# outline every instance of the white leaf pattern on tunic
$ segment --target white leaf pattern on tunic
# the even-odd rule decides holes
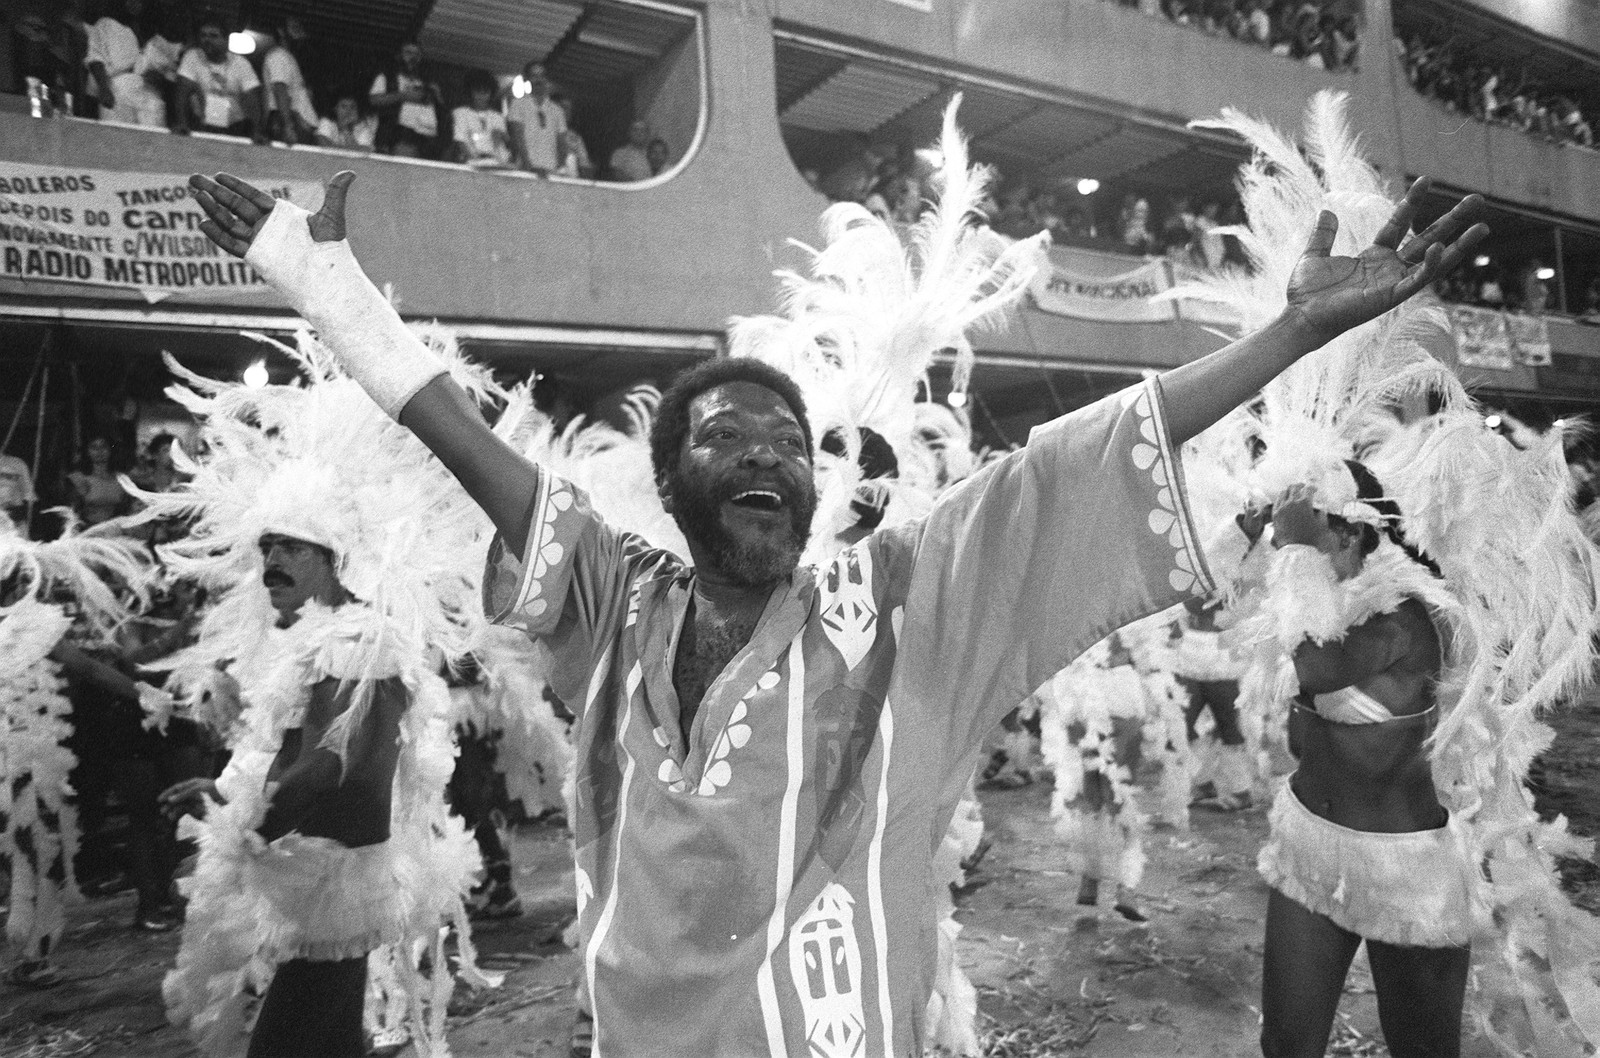
[[[1151,395],[1152,382],[1126,391],[1122,396],[1124,407],[1130,407],[1140,418],[1139,433],[1143,440],[1135,442],[1130,451],[1131,461],[1138,470],[1148,473],[1157,487],[1156,500],[1158,506],[1148,513],[1148,527],[1153,534],[1164,537],[1173,549],[1175,568],[1169,572],[1168,580],[1173,589],[1204,595],[1205,584],[1199,573],[1195,542],[1188,538],[1184,517],[1180,517],[1180,505],[1167,464],[1174,457],[1168,452],[1164,428],[1157,420],[1157,406]]]
[[[760,677],[757,682],[735,707],[716,739],[705,770],[696,791],[699,796],[712,796],[732,780],[732,764],[727,758],[734,749],[742,749],[750,740],[753,731],[747,721],[749,714],[748,703],[757,693],[771,690],[779,684],[781,678],[777,672],[769,670]]]
[[[822,609],[821,623],[830,641],[844,659],[847,671],[855,669],[870,649],[876,637],[878,614],[872,591],[871,549],[857,545],[837,556],[822,578],[819,587]]]
[[[861,985],[861,955],[854,927],[854,898],[841,884],[832,881],[791,927],[788,943],[791,976],[802,1007],[811,1058],[856,1058],[863,1053],[866,1031]]]

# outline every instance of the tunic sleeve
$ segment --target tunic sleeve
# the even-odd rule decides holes
[[[1192,523],[1178,459],[1169,442],[1159,378],[1153,378],[1036,429],[1026,446],[949,492],[932,511],[918,541],[906,598],[895,679],[898,701],[914,708],[955,741],[946,744],[957,754],[983,736],[1001,717],[1092,644],[1122,625],[1212,588]]]
[[[638,575],[672,561],[670,554],[650,548],[640,537],[613,529],[592,509],[587,494],[561,478],[541,470],[530,504],[525,549],[520,557],[511,552],[497,534],[490,549],[484,579],[484,609],[491,621],[520,629],[542,647],[550,687],[576,715],[583,710],[591,679],[624,622],[633,582]]]

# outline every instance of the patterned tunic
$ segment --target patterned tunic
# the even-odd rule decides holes
[[[685,744],[671,672],[694,574],[675,557],[605,525],[573,486],[546,473],[531,504],[527,547],[520,558],[494,546],[485,591],[490,616],[523,629],[548,651],[553,690],[578,711],[576,877],[584,981],[595,1010],[597,1056],[917,1055],[937,956],[937,907],[932,861],[988,730],[1011,708],[1110,629],[1210,587],[1165,426],[1159,380],[1152,379],[1037,429],[1028,444],[947,493],[925,521],[878,531],[819,570],[803,569],[774,591],[750,641],[709,688]]]

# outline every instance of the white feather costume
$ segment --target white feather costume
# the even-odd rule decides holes
[[[1037,692],[1040,723],[1040,752],[1053,775],[1051,806],[1056,832],[1065,844],[1071,868],[1090,877],[1132,888],[1140,883],[1146,858],[1142,846],[1149,819],[1139,804],[1136,773],[1144,760],[1159,761],[1162,769],[1157,801],[1160,820],[1186,830],[1192,773],[1184,727],[1185,693],[1173,675],[1169,629],[1173,614],[1163,612],[1126,627],[1084,653]],[[1114,657],[1112,640],[1119,640],[1128,656]]]
[[[810,274],[778,271],[782,315],[739,318],[731,322],[731,355],[758,358],[793,377],[804,395],[812,435],[820,440],[832,434],[843,441],[844,454],[817,453],[818,503],[805,563],[821,567],[834,559],[841,534],[858,521],[852,503],[864,489],[884,512],[883,525],[901,524],[927,514],[941,490],[975,470],[969,425],[946,407],[918,402],[936,353],[954,354],[953,390],[965,392],[973,364],[972,332],[1001,324],[1045,261],[1048,233],[1015,243],[984,226],[980,208],[992,177],[986,167],[970,165],[966,142],[956,125],[959,94],[946,108],[933,183],[938,193],[903,245],[897,230],[855,203],[837,203],[822,215],[823,248],[798,245],[810,257]],[[940,928],[939,972],[927,1020],[931,1045],[962,1056],[977,1053],[975,992],[955,961],[954,940],[959,930],[947,901]],[[983,826],[975,798],[961,802],[941,850],[941,862],[955,856],[951,881],[960,881],[960,848],[976,848]],[[877,432],[895,453],[899,476],[863,482],[858,464],[861,428]]]
[[[1447,325],[1434,304],[1416,298],[1302,360],[1265,388],[1257,425],[1267,453],[1246,479],[1257,502],[1274,503],[1292,487],[1310,488],[1317,509],[1385,529],[1383,513],[1359,500],[1345,458],[1363,461],[1399,509],[1398,530],[1441,569],[1437,578],[1389,539],[1383,539],[1358,576],[1339,582],[1325,556],[1310,547],[1260,548],[1255,574],[1235,583],[1236,642],[1251,654],[1240,702],[1253,745],[1282,730],[1285,706],[1298,687],[1290,654],[1301,641],[1339,639],[1347,628],[1417,597],[1432,610],[1448,637],[1438,726],[1428,746],[1434,784],[1463,847],[1455,867],[1468,894],[1458,929],[1476,943],[1473,1007],[1476,1021],[1506,1053],[1577,1054],[1600,1043],[1600,931],[1593,917],[1569,905],[1553,871],[1553,855],[1587,854],[1587,845],[1567,835],[1564,821],[1540,822],[1524,781],[1531,760],[1554,736],[1538,719],[1544,710],[1575,700],[1591,677],[1599,582],[1595,552],[1571,511],[1559,430],[1522,452],[1489,429],[1453,374],[1429,356],[1420,341]],[[1344,98],[1322,92],[1309,105],[1304,152],[1273,129],[1229,110],[1218,124],[1241,133],[1258,151],[1240,182],[1249,227],[1239,233],[1256,271],[1218,276],[1182,293],[1231,304],[1249,330],[1278,314],[1288,277],[1323,207],[1336,211],[1342,224],[1334,253],[1353,253],[1369,243],[1394,206],[1344,125]],[[1427,392],[1441,412],[1406,426],[1393,410],[1399,400]]]
[[[45,959],[53,953],[65,928],[64,907],[78,896],[73,867],[78,835],[69,777],[78,760],[64,743],[71,734],[71,709],[61,668],[49,655],[76,624],[88,642],[105,641],[129,615],[127,604],[143,591],[148,566],[141,542],[117,536],[110,525],[78,534],[72,526],[62,538],[48,542],[30,541],[0,512],[0,851],[9,867],[10,891],[5,940],[24,962]]]
[[[230,763],[217,784],[227,802],[182,827],[201,847],[196,873],[184,885],[190,904],[177,964],[163,984],[170,1019],[187,1027],[207,1054],[229,1054],[241,1048],[246,984],[286,958],[352,958],[387,944],[432,952],[433,980],[422,980],[409,960],[397,960],[413,1037],[424,1055],[447,1054],[443,1018],[454,979],[442,948],[446,924],[455,926],[462,977],[475,984],[491,983],[477,971],[462,900],[479,870],[478,849],[443,797],[454,761],[447,691],[439,670],[473,648],[482,627],[477,560],[489,530],[484,516],[419,440],[391,420],[303,333],[293,355],[305,383],[252,388],[202,379],[170,364],[185,382],[167,393],[203,422],[209,458],[182,466],[192,479],[170,493],[137,494],[148,506],[141,516],[191,518],[191,535],[163,549],[174,574],[191,577],[220,597],[202,621],[199,642],[170,659],[170,686],[192,703],[217,687],[216,670],[225,665],[240,688],[244,708],[232,733]],[[343,757],[372,702],[376,680],[397,679],[406,693],[387,842],[354,849],[294,832],[267,845],[257,832],[271,800],[265,778],[287,730],[300,726],[312,685],[330,677],[354,686],[350,707],[332,724],[322,745]],[[335,608],[308,602],[291,628],[279,629],[264,585],[259,538],[269,532],[319,544],[335,554],[337,576],[355,600]],[[424,333],[474,395],[491,393],[487,375],[463,364],[443,331]]]

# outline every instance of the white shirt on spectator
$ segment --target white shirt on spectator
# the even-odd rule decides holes
[[[199,48],[192,48],[184,54],[179,66],[178,76],[198,84],[203,97],[204,125],[214,128],[227,128],[244,120],[243,96],[249,91],[260,88],[260,82],[249,62],[241,56],[229,53],[222,63],[210,63]]]
[[[102,119],[133,124],[160,124],[164,122],[164,107],[159,95],[148,86],[138,71],[141,51],[134,31],[114,18],[105,17],[88,27],[85,67],[98,62],[104,65],[114,99],[114,105],[106,107],[103,100]],[[152,97],[158,110],[153,120],[141,120],[152,115]]]
[[[438,132],[438,119],[432,103],[418,103],[406,101],[401,103],[397,123],[425,138],[435,137]],[[387,74],[380,73],[376,76],[369,91],[369,95],[383,95],[394,91],[403,92],[410,88],[426,89],[428,83],[422,78],[400,71],[396,73],[397,88],[390,89]]]
[[[176,76],[184,48],[182,43],[169,40],[158,34],[151,37],[143,47],[135,71],[142,75],[152,74],[165,81],[171,82]]]
[[[541,101],[531,94],[520,98],[514,98],[507,104],[507,123],[521,123],[523,140],[529,167],[552,172],[557,169],[560,158],[560,138],[567,128],[565,114],[561,106],[547,97]]]
[[[511,158],[506,144],[507,124],[505,116],[495,109],[477,110],[466,104],[453,110],[452,119],[454,141],[465,146],[467,164],[490,165],[509,165]]]
[[[263,61],[263,76],[268,87],[266,103],[266,108],[269,113],[277,111],[277,102],[271,86],[282,83],[286,86],[291,108],[308,126],[315,127],[318,123],[318,117],[298,61],[286,47],[277,46],[267,53]]]
[[[343,149],[369,151],[374,150],[377,124],[376,119],[370,116],[359,119],[348,131],[341,129],[335,120],[331,117],[322,118],[317,128],[317,136],[321,139],[326,139],[332,146]]]
[[[37,499],[28,465],[18,457],[0,454],[0,509],[15,508],[22,507]]]
[[[567,150],[564,159],[555,172],[561,175],[576,178],[594,175],[590,156],[581,135],[569,129],[564,138]]]
[[[108,76],[114,78],[118,75],[133,72],[141,51],[135,33],[121,22],[108,16],[102,18],[88,27],[85,66],[98,62],[104,64]]]
[[[1204,214],[1194,218],[1192,229],[1196,236],[1196,242],[1204,265],[1209,268],[1216,269],[1221,267],[1225,260],[1226,250],[1225,240],[1223,236],[1215,233],[1216,223]]]

